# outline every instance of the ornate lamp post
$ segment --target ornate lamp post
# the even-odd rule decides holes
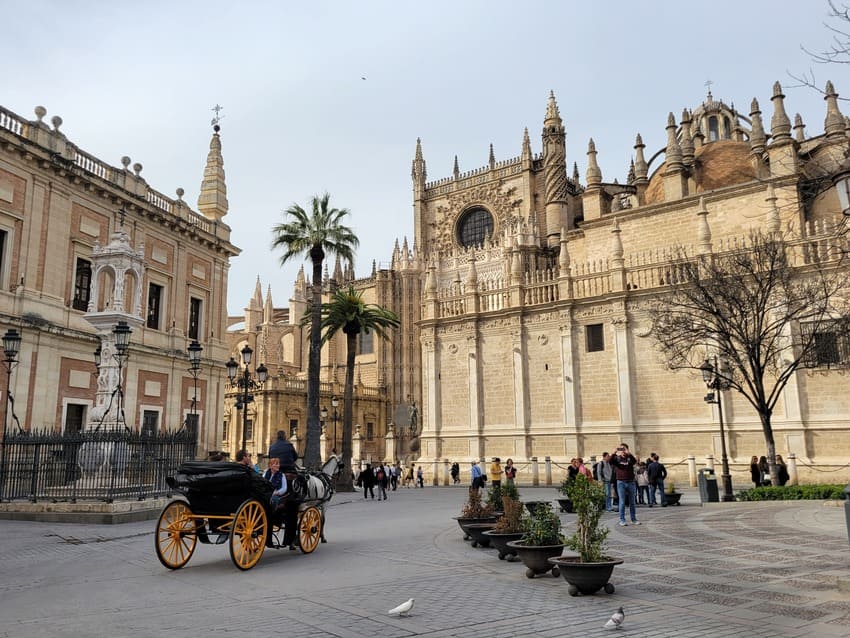
[[[730,388],[730,383],[728,375],[725,369],[718,368],[718,356],[714,355],[714,365],[707,358],[700,368],[703,380],[711,391],[704,398],[706,403],[718,405],[721,442],[721,453],[723,490],[722,501],[727,502],[734,501],[731,478],[729,467],[726,447],[722,401],[722,392]]]
[[[197,340],[193,340],[187,348],[189,362],[190,366],[188,370],[193,378],[193,394],[190,413],[191,423],[195,436],[197,436],[197,397],[198,379],[201,369],[201,353],[203,349]]]
[[[237,399],[236,408],[242,410],[242,444],[240,449],[246,449],[248,413],[247,406],[254,398],[249,391],[261,388],[267,379],[268,375],[268,368],[262,362],[257,368],[253,376],[249,368],[252,360],[253,350],[247,344],[241,351],[243,371],[241,375],[236,374],[240,365],[231,357],[226,366],[231,388],[238,388],[241,392]]]
[[[118,396],[117,413],[118,418],[125,428],[127,427],[123,406],[123,397],[122,374],[123,367],[129,356],[129,341],[132,331],[126,321],[119,321],[113,330],[116,351],[115,355],[118,365],[118,375],[116,391]]]
[[[16,364],[22,338],[16,329],[11,328],[2,336],[3,349],[5,357],[4,362],[7,374],[6,395],[6,407],[4,417],[3,437],[4,441],[6,437],[10,407],[11,405],[11,414],[17,424],[18,420],[14,412],[14,401],[10,392],[10,387],[11,371]]]
[[[333,412],[332,417],[334,426],[333,433],[333,444],[332,449],[334,454],[337,454],[338,447],[337,446],[337,424],[339,417],[337,409],[339,405],[339,401],[336,396],[332,396],[331,400],[331,404],[333,408]]]

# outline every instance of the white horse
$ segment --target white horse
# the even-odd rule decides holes
[[[321,542],[326,542],[324,533],[325,525],[325,505],[332,497],[335,491],[335,481],[341,467],[338,457],[332,455],[323,465],[319,472],[300,474],[294,482],[292,489],[300,503],[299,508],[301,509],[312,506],[318,507],[322,519]]]

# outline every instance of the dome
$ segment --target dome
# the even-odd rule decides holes
[[[700,147],[695,150],[692,177],[695,187],[694,194],[752,181],[756,179],[755,171],[751,162],[750,155],[751,150],[749,142],[726,140],[721,140]],[[645,204],[665,202],[664,192],[663,174],[666,169],[666,161],[652,174],[645,196]]]

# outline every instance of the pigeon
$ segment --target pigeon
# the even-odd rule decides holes
[[[619,607],[618,609],[605,624],[603,628],[610,629],[620,629],[624,620],[624,612],[622,607]]]
[[[392,609],[388,611],[388,615],[395,616],[408,616],[410,612],[414,606],[414,599],[412,598]]]

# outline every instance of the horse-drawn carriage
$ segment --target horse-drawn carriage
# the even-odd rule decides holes
[[[270,482],[245,465],[227,462],[193,462],[182,463],[175,475],[167,477],[167,484],[185,497],[173,500],[163,509],[158,520],[155,538],[156,554],[161,563],[169,569],[180,569],[190,560],[198,541],[207,544],[222,544],[228,541],[231,559],[239,569],[248,570],[257,564],[265,547],[282,548],[281,535],[285,528],[285,507],[273,508],[270,501],[273,489]],[[333,478],[338,466],[333,457],[318,473],[299,472],[290,476],[288,498],[297,508],[296,539],[301,552],[312,553],[324,538],[324,505],[333,495]]]

